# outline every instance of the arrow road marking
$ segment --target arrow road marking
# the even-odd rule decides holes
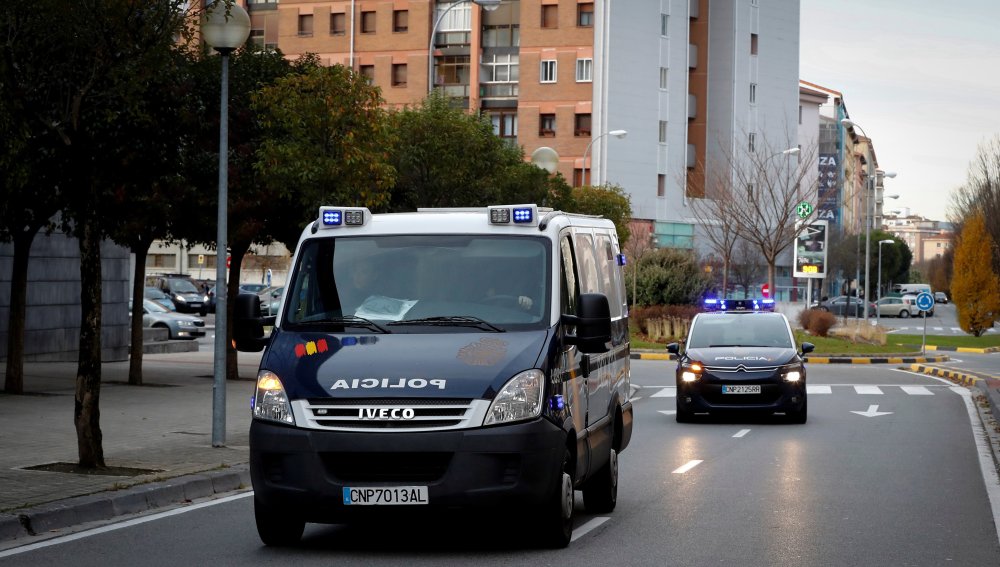
[[[853,411],[850,413],[856,413],[856,414],[868,417],[873,417],[892,414],[894,412],[878,412],[878,405],[870,405],[867,411]]]

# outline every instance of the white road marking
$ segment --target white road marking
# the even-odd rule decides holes
[[[634,402],[639,400],[643,398],[640,396],[635,396],[637,397],[632,397],[628,400]]]
[[[741,438],[748,434],[751,430],[749,429],[743,429],[732,436],[735,438]]]
[[[831,386],[827,385],[807,385],[807,394],[831,394],[832,390]]]
[[[703,462],[703,460],[692,460],[684,465],[673,471],[673,474],[683,474],[689,471]]]
[[[573,530],[573,534],[571,538],[571,542],[576,540],[590,532],[609,520],[611,517],[595,517],[583,524],[583,525]]]
[[[878,405],[869,405],[867,411],[852,411],[850,412],[867,417],[876,417],[880,416],[889,415],[894,412],[878,412]]]
[[[666,387],[649,397],[655,398],[658,397],[676,397],[676,393],[677,387]]]
[[[973,435],[978,451],[979,463],[984,479],[994,519],[994,525],[997,532],[998,540],[1000,540],[1000,479],[995,466],[989,440],[986,433],[973,401],[971,393],[968,389],[956,386],[950,389],[962,397],[968,412]]]
[[[659,410],[659,413],[666,415],[675,415],[677,411],[673,410]]]
[[[871,386],[855,385],[854,388],[857,394],[868,395],[882,395],[883,393],[881,389],[877,386]]]
[[[3,551],[0,551],[0,558],[2,558],[61,544],[149,522],[211,506],[227,503],[239,499],[245,498],[253,495],[253,490],[242,493],[186,506],[122,522],[99,527],[60,537]]]
[[[921,386],[899,386],[903,391],[910,395],[933,395],[933,393],[925,387]]]

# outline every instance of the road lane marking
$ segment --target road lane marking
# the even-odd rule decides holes
[[[923,386],[899,386],[903,391],[910,395],[935,395],[929,390]]]
[[[854,387],[857,394],[868,395],[882,395],[883,391],[877,386],[870,386],[856,385]]]
[[[651,398],[662,397],[676,397],[676,393],[677,387],[666,387],[651,396]]]
[[[732,436],[735,438],[741,438],[748,434],[751,430],[749,429],[743,429]]]
[[[807,394],[832,394],[832,387],[828,385],[807,385]]]
[[[994,461],[990,442],[972,398],[971,392],[966,388],[956,386],[950,389],[961,396],[966,406],[975,443],[977,447],[980,466],[994,519],[994,523],[998,538],[1000,542],[1000,475],[998,475]]]
[[[595,517],[588,521],[578,528],[573,530],[573,534],[571,538],[571,542],[576,540],[608,521],[611,517]]]
[[[683,474],[689,471],[703,462],[703,460],[692,460],[684,465],[673,471],[673,474]]]
[[[677,411],[673,410],[659,410],[659,413],[666,415],[675,415]]]

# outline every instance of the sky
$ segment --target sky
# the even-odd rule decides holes
[[[897,177],[885,180],[886,195],[899,194],[899,199],[886,201],[885,210],[907,207],[913,213],[934,220],[946,220],[952,192],[966,182],[970,163],[975,159],[980,144],[1000,136],[1000,0],[800,0],[800,79],[842,92],[849,116],[872,139],[880,170],[897,172]]]

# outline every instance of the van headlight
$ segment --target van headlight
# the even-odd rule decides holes
[[[519,373],[507,382],[491,403],[484,421],[484,425],[494,425],[532,419],[540,415],[542,406],[542,392],[544,381],[544,374],[539,370],[533,369]]]
[[[279,377],[272,372],[265,370],[259,372],[253,406],[253,418],[294,425],[295,422],[289,401]]]

